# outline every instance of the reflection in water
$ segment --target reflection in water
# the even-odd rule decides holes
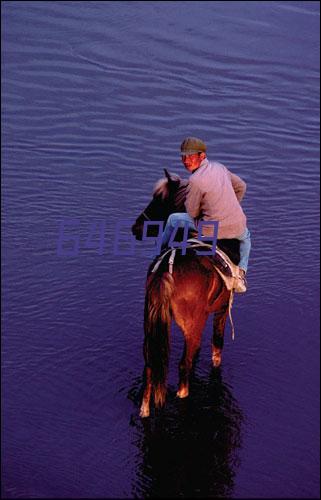
[[[138,432],[136,444],[140,450],[135,481],[133,485],[133,494],[134,498],[153,497],[197,497],[230,497],[233,490],[235,470],[239,463],[238,453],[241,443],[240,430],[243,417],[240,409],[229,388],[222,381],[220,371],[213,370],[208,380],[201,379],[196,375],[192,376],[190,396],[182,401],[176,398],[174,391],[169,390],[165,407],[155,412],[147,419],[139,419],[138,412],[141,394],[130,394],[137,407],[132,423]]]

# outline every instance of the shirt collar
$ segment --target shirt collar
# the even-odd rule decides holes
[[[209,163],[208,159],[206,157],[201,163],[199,167],[193,171],[191,175],[192,175],[196,172],[200,170],[202,167],[206,167]]]

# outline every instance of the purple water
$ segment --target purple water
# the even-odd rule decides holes
[[[2,6],[2,336],[2,491],[5,498],[97,498],[202,497],[317,498],[319,494],[319,34],[319,2],[27,2],[3,1]],[[145,277],[149,262],[138,244],[135,255],[116,257],[112,250],[117,219],[135,219],[150,199],[153,185],[163,174],[163,167],[185,176],[178,154],[180,142],[188,135],[200,136],[208,145],[208,158],[222,162],[247,182],[248,189],[244,202],[253,244],[248,277],[249,292],[235,298],[233,313],[237,336],[233,343],[227,326],[222,370],[216,374],[211,371],[210,354],[211,320],[206,326],[188,400],[176,401],[177,366],[184,342],[177,327],[173,327],[168,399],[165,409],[145,422],[138,417],[142,377],[143,312]],[[80,224],[66,231],[80,242],[78,255],[71,257],[56,255],[61,220],[76,218]],[[96,230],[92,249],[86,240],[91,228]],[[97,236],[105,223],[105,243]]]

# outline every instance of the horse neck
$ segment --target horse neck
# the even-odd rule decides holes
[[[188,184],[188,180],[181,180],[181,181],[174,195],[174,211],[185,211],[185,204],[187,188]]]
[[[156,193],[158,190],[158,195],[162,198],[161,205],[158,205],[158,218],[162,219],[166,222],[168,217],[171,213],[180,212],[185,212],[185,205],[186,193],[188,184],[188,180],[181,179],[175,191],[170,194],[168,183],[164,178],[159,183],[156,189]],[[147,208],[147,212],[150,206],[153,206],[154,202],[153,200]],[[171,195],[172,201],[169,200]]]

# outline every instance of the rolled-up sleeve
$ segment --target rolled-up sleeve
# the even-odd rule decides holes
[[[233,189],[237,198],[240,204],[246,192],[246,183],[238,176],[229,171],[229,173]]]
[[[200,215],[201,207],[202,193],[198,185],[190,180],[187,190],[186,196],[185,207],[187,212],[191,217],[196,218]]]

